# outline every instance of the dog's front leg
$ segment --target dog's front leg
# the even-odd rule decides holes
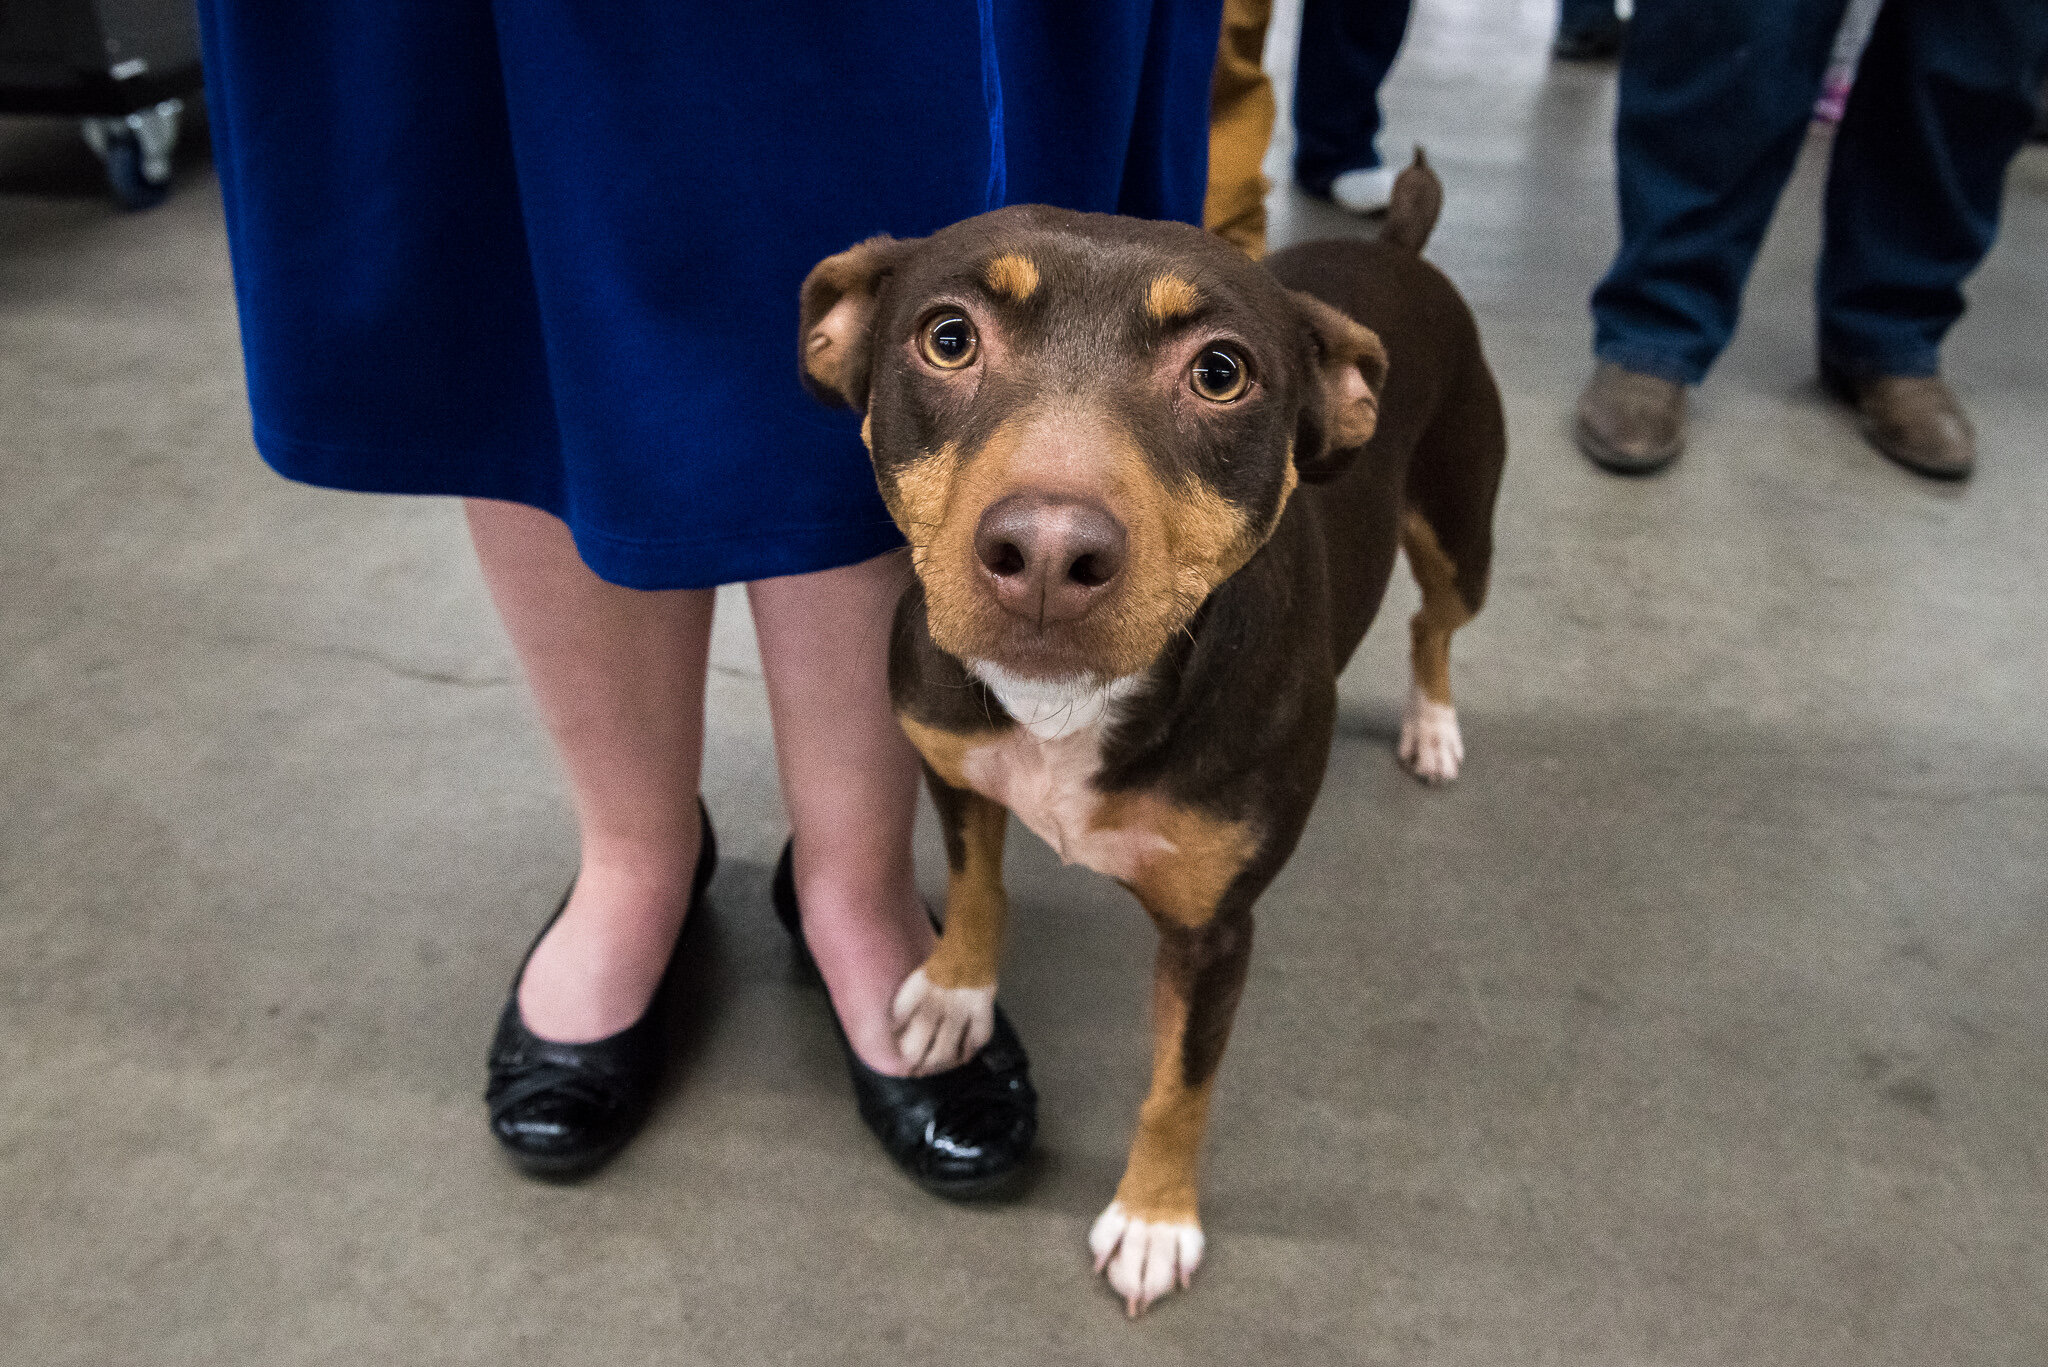
[[[1088,1237],[1098,1273],[1103,1271],[1133,1317],[1177,1286],[1186,1288],[1204,1253],[1204,1238],[1198,1216],[1197,1169],[1213,1082],[1247,973],[1253,930],[1249,897],[1231,907],[1194,912],[1207,918],[1191,925],[1191,908],[1176,906],[1158,890],[1133,885],[1162,933],[1155,966],[1153,1001],[1154,1054],[1151,1087],[1140,1111],[1137,1133],[1115,1198],[1094,1224]]]
[[[899,1050],[917,1076],[937,1072],[965,1063],[991,1039],[1001,942],[1008,908],[1000,874],[1009,811],[1003,806],[971,790],[949,784],[927,761],[926,774],[944,833],[949,869],[945,919],[940,938],[930,957],[903,982],[893,1002],[893,1016]]]

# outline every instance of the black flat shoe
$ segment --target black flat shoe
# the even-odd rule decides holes
[[[491,1132],[513,1161],[530,1175],[563,1181],[591,1173],[618,1152],[644,1122],[665,1057],[665,1004],[676,959],[674,950],[645,1012],[627,1028],[596,1041],[573,1044],[546,1040],[527,1029],[519,1012],[518,991],[528,960],[568,903],[568,893],[532,943],[515,976],[489,1052],[486,1099]],[[716,840],[707,814],[700,803],[701,843],[685,926],[698,910],[717,863]]]
[[[989,1195],[1017,1177],[1036,1134],[1036,1100],[1022,1043],[998,1004],[991,1039],[966,1064],[925,1077],[894,1077],[874,1071],[859,1059],[834,1013],[833,1025],[848,1067],[860,1116],[894,1162],[916,1183],[934,1195],[960,1200]],[[786,843],[774,875],[771,898],[778,918],[791,936],[801,965],[810,977],[820,977],[803,936],[794,883],[791,848]]]

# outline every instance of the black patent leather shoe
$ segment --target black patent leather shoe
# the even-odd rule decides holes
[[[568,894],[534,940],[516,973],[489,1052],[486,1099],[491,1132],[513,1161],[529,1175],[563,1181],[591,1173],[616,1154],[644,1123],[665,1058],[665,1008],[677,956],[674,950],[646,1010],[629,1027],[596,1041],[572,1044],[543,1039],[526,1027],[519,1012],[518,991],[528,960],[568,903]],[[701,845],[684,927],[697,912],[717,862],[715,835],[700,803]]]
[[[966,1064],[924,1077],[895,1077],[873,1071],[857,1056],[835,1014],[832,1022],[849,1070],[860,1116],[895,1163],[925,1190],[956,1201],[993,1194],[1018,1176],[1035,1136],[1037,1100],[1024,1048],[1000,1005],[996,1006],[992,1038]],[[791,937],[806,975],[818,979],[818,970],[804,940],[794,883],[791,847],[786,844],[774,875],[771,898],[778,918]]]

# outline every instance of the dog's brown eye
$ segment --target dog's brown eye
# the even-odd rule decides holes
[[[1240,356],[1230,349],[1218,346],[1206,348],[1197,356],[1190,370],[1190,386],[1205,399],[1220,403],[1233,401],[1244,393],[1249,383],[1248,369]]]
[[[948,370],[960,369],[972,361],[978,350],[978,337],[972,322],[956,311],[938,314],[926,325],[922,338],[922,348],[925,358],[936,367]]]

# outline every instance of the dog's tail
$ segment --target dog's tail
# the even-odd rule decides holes
[[[1391,190],[1391,200],[1379,238],[1380,242],[1403,247],[1419,255],[1439,217],[1443,200],[1443,186],[1427,163],[1422,149],[1418,145],[1411,164],[1398,175]]]

